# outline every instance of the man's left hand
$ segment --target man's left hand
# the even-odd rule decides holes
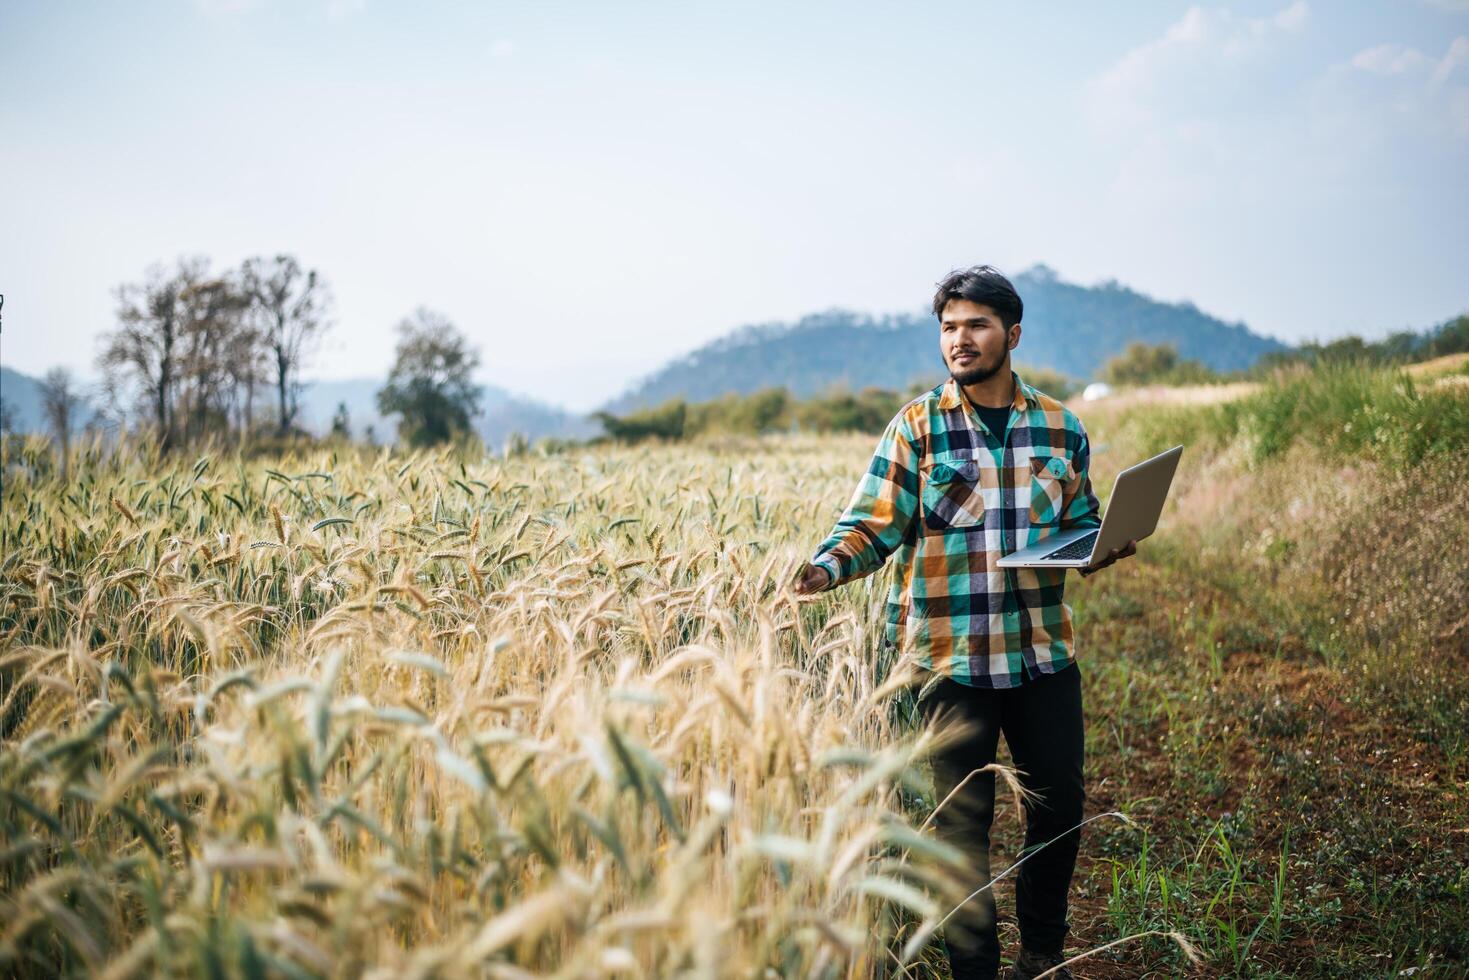
[[[1130,540],[1123,549],[1112,549],[1104,559],[1080,570],[1080,574],[1085,577],[1109,566],[1121,559],[1136,555],[1136,540]]]

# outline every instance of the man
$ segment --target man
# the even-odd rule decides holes
[[[1075,867],[1083,802],[1083,720],[1079,669],[1074,662],[1071,609],[1063,601],[1065,570],[998,568],[1002,556],[1067,528],[1100,526],[1099,505],[1089,478],[1089,441],[1080,420],[1059,402],[1026,384],[1011,368],[1010,353],[1020,342],[1023,304],[1009,280],[987,265],[951,273],[940,283],[932,304],[950,380],[908,403],[891,421],[846,511],[795,583],[797,593],[819,592],[874,573],[893,554],[899,567],[886,604],[886,639],[900,648],[910,644],[919,665],[935,675],[920,705],[927,720],[959,720],[969,733],[933,758],[936,803],[953,795],[935,817],[939,834],[969,855],[977,873],[971,892],[989,883],[989,835],[994,803],[994,773],[967,776],[994,761],[1000,733],[1004,734],[1023,784],[1040,798],[1026,804],[1026,852],[1045,844],[1020,866],[1015,890],[1021,945],[1013,976],[1028,980],[1063,961],[1069,886]],[[1001,958],[992,889],[985,888],[944,926],[954,978],[997,977]],[[1136,552],[1135,541],[1081,572],[1084,577]]]

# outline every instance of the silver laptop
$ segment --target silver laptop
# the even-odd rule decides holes
[[[1105,557],[1112,550],[1125,548],[1130,540],[1141,540],[1151,535],[1155,529],[1183,448],[1179,445],[1124,470],[1117,477],[1100,528],[1066,530],[1047,537],[1044,541],[1002,557],[998,563],[998,567],[1084,568]]]

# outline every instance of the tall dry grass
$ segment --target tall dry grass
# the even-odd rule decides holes
[[[449,456],[323,455],[261,463],[208,455],[192,461],[81,449],[63,486],[36,445],[17,454],[5,477],[0,597],[0,964],[12,975],[272,974],[349,976],[878,975],[923,956],[934,926],[959,899],[955,852],[915,828],[932,805],[918,767],[932,737],[907,726],[874,630],[882,597],[869,581],[844,594],[796,600],[783,585],[849,494],[853,453],[833,457],[831,440],[791,439],[650,452],[609,449],[468,463]]]

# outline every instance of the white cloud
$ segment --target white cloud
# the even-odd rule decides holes
[[[242,14],[259,9],[266,5],[267,0],[193,0],[194,8],[208,16],[229,16]],[[342,19],[360,13],[366,9],[366,0],[325,0],[323,8],[328,18],[334,20]]]
[[[1306,0],[1297,0],[1268,17],[1240,18],[1226,8],[1191,7],[1158,38],[1132,49],[1087,85],[1088,110],[1093,122],[1105,128],[1144,126],[1173,109],[1191,106],[1204,110],[1251,90],[1258,79],[1249,69],[1274,51],[1282,39],[1302,32],[1310,18]]]
[[[1403,74],[1422,70],[1432,63],[1431,59],[1416,49],[1400,44],[1388,43],[1361,50],[1351,60],[1351,65],[1355,68],[1375,74],[1384,75]]]
[[[1153,39],[1130,50],[1084,86],[1086,117],[1097,133],[1089,166],[1100,200],[1129,221],[1175,229],[1208,227],[1208,234],[1251,240],[1279,214],[1308,215],[1311,227],[1328,228],[1344,213],[1373,214],[1383,225],[1407,221],[1425,186],[1462,165],[1469,125],[1469,38],[1456,38],[1441,52],[1386,42],[1355,53],[1323,54],[1304,3],[1291,3],[1262,18],[1243,18],[1222,7],[1194,6]]]
[[[1085,85],[1085,103],[1089,122],[1125,151],[1129,169],[1150,158],[1149,181],[1181,159],[1195,157],[1204,139],[1237,154],[1232,144],[1285,138],[1302,153],[1324,154],[1325,143],[1349,129],[1349,141],[1378,144],[1409,135],[1437,133],[1457,139],[1469,134],[1469,36],[1456,36],[1441,54],[1390,41],[1362,49],[1343,62],[1312,68],[1308,51],[1294,45],[1305,33],[1311,14],[1304,0],[1297,0],[1270,15],[1246,19],[1223,7],[1192,6],[1158,37],[1132,49]]]
[[[1429,71],[1433,85],[1443,85],[1459,67],[1469,62],[1469,37],[1461,36],[1454,39],[1443,56],[1436,59],[1413,47],[1396,43],[1386,43],[1362,50],[1351,58],[1351,67],[1377,75],[1404,75]]]
[[[1469,37],[1459,36],[1454,39],[1445,55],[1434,70],[1433,78],[1434,84],[1443,84],[1457,69],[1461,65],[1469,63]]]
[[[327,16],[332,20],[342,19],[362,12],[366,7],[366,0],[328,0],[326,7]]]
[[[194,0],[195,8],[207,15],[232,15],[253,9],[259,6],[260,0]]]
[[[1309,15],[1308,4],[1303,0],[1299,0],[1276,14],[1272,19],[1275,26],[1283,30],[1290,31],[1298,30],[1304,27]]]
[[[1381,90],[1360,92],[1357,97],[1365,103],[1383,102],[1385,111],[1402,118],[1416,119],[1421,126],[1444,129],[1459,137],[1469,136],[1469,82],[1459,81],[1462,67],[1469,64],[1469,37],[1460,36],[1453,39],[1442,56],[1436,57],[1402,44],[1388,43],[1361,50],[1349,60],[1349,66],[1358,72],[1378,77]]]

